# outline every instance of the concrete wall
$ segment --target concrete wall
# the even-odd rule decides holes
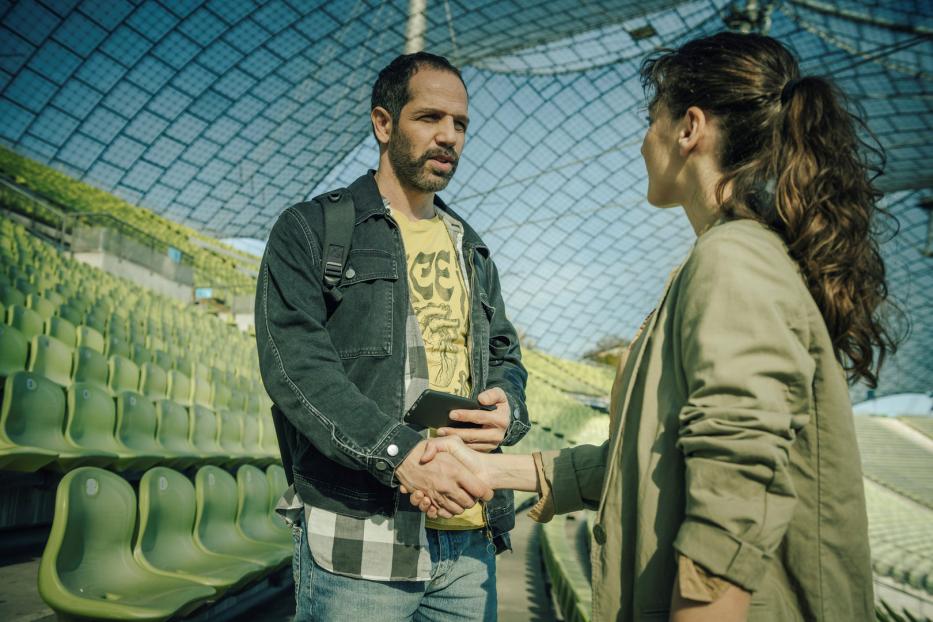
[[[178,283],[167,278],[143,266],[108,253],[99,251],[95,252],[77,252],[73,254],[75,259],[120,277],[126,278],[134,283],[163,295],[171,297],[186,303],[191,303],[193,299],[193,290],[191,286]]]

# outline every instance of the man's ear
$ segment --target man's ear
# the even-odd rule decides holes
[[[371,115],[371,120],[377,141],[381,144],[387,144],[393,128],[393,122],[391,114],[384,108],[380,107],[372,108]]]
[[[699,145],[707,130],[707,117],[703,110],[695,106],[691,106],[687,110],[681,120],[677,137],[679,150],[681,156],[685,157],[695,149]]]

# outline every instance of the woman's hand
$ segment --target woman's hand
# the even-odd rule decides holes
[[[467,469],[488,486],[490,484],[490,480],[484,454],[469,448],[459,436],[449,436],[428,439],[423,453],[420,459],[420,464],[425,464],[434,459],[438,452],[446,452],[455,458]],[[440,517],[449,518],[453,516],[450,512],[437,506],[421,490],[409,490],[404,486],[400,486],[401,493],[410,494],[410,503],[432,518]]]

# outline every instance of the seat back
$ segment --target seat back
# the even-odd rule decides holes
[[[122,569],[135,566],[130,547],[136,520],[136,497],[131,486],[116,474],[95,467],[81,467],[68,472],[59,483],[56,496],[54,519],[39,568],[39,591],[46,602],[55,602],[62,591],[81,594],[85,597],[106,600],[107,576],[117,579]]]
[[[65,434],[70,441],[81,448],[109,452],[125,451],[114,435],[116,423],[115,403],[108,391],[102,386],[88,382],[77,382],[70,386],[67,393],[67,420]]]
[[[67,446],[63,433],[65,418],[65,396],[61,387],[44,377],[35,373],[22,371],[13,374],[6,379],[0,418],[0,427],[7,439],[16,445],[38,447],[49,449],[59,449]]]
[[[139,369],[135,363],[124,357],[117,355],[110,357],[109,362],[108,385],[115,394],[125,390],[136,391],[138,386],[139,374]]]
[[[57,316],[53,316],[46,321],[46,330],[47,334],[59,340],[72,349],[76,346],[77,336],[76,328],[72,323],[65,319]]]
[[[236,477],[238,502],[236,520],[241,531],[249,537],[260,540],[265,540],[264,534],[268,533],[269,521],[269,506],[268,502],[270,495],[268,481],[264,472],[255,466],[249,465],[243,465],[238,468]]]
[[[152,355],[146,347],[140,343],[136,342],[133,346],[132,353],[132,360],[138,365],[142,365],[148,362],[152,362]]]
[[[269,509],[272,513],[279,499],[288,487],[288,484],[285,471],[281,465],[273,464],[266,468],[266,475],[269,486]]]
[[[108,322],[107,335],[111,337],[116,337],[124,341],[128,339],[129,335],[125,318],[115,313],[112,313]]]
[[[108,316],[100,310],[92,309],[85,317],[84,324],[93,329],[102,335],[106,333]]]
[[[266,454],[275,456],[279,454],[279,450],[278,441],[271,413],[265,413],[260,417],[261,427],[261,446]]]
[[[165,569],[182,567],[174,557],[172,552],[179,552],[194,547],[193,536],[196,512],[195,489],[190,480],[178,471],[165,467],[154,467],[143,475],[139,484],[139,528],[134,547],[134,556],[138,559],[144,558],[152,566]]]
[[[198,451],[209,453],[221,453],[222,449],[218,442],[219,434],[219,427],[216,414],[211,409],[198,405],[189,408],[191,419],[191,424],[189,440]]]
[[[119,441],[129,448],[141,453],[159,453],[162,449],[156,437],[158,420],[154,401],[136,392],[125,391],[118,394],[116,401],[116,436]]]
[[[220,411],[219,418],[220,429],[218,437],[220,446],[226,451],[235,454],[241,454],[244,452],[243,441],[243,418],[242,413],[231,411]]]
[[[190,441],[190,433],[191,423],[188,409],[167,399],[156,401],[157,427],[157,435],[159,443],[168,450],[179,453],[192,453],[196,451]]]
[[[168,381],[168,390],[169,398],[178,403],[188,405],[190,398],[190,391],[191,389],[189,377],[184,373],[175,369],[168,371],[167,377]]]
[[[42,317],[45,322],[53,316],[55,309],[54,305],[47,299],[37,294],[30,294],[27,298],[27,307],[35,311]]]
[[[259,456],[262,452],[260,440],[260,423],[258,418],[250,414],[240,413],[243,429],[242,447],[245,453],[255,456]]]
[[[0,284],[0,303],[8,307],[16,305],[24,307],[26,306],[26,295],[21,292],[11,284]]]
[[[84,346],[80,346],[74,352],[74,369],[73,380],[76,382],[90,382],[105,387],[107,386],[108,370],[108,361],[102,354],[91,348]]]
[[[209,368],[199,363],[193,364],[192,389],[192,393],[190,403],[208,407],[211,407],[211,383],[209,377]]]
[[[29,370],[40,374],[66,388],[71,382],[73,350],[57,339],[46,335],[33,336],[30,348]]]
[[[32,338],[43,333],[43,329],[44,321],[38,313],[32,310],[18,304],[13,304],[7,310],[7,323],[18,329],[28,340],[32,340]]]
[[[67,320],[76,326],[82,323],[83,319],[81,311],[77,308],[68,304],[65,304],[59,307],[59,316]]]
[[[129,358],[130,354],[129,344],[124,336],[117,335],[111,332],[108,336],[105,346],[105,355],[108,356],[118,355]]]
[[[167,376],[165,370],[154,363],[144,363],[140,369],[139,392],[153,399],[159,399],[167,397]]]
[[[86,346],[92,348],[103,355],[105,345],[102,333],[93,327],[85,325],[80,325],[77,330],[78,337],[77,342],[79,346]]]
[[[222,469],[212,466],[204,466],[198,470],[195,477],[196,509],[195,535],[210,550],[228,540],[229,532],[235,529],[235,522],[238,500],[237,483],[231,475]]]
[[[6,324],[0,323],[0,379],[26,368],[28,348],[28,341],[19,330],[12,326]]]
[[[166,350],[156,350],[153,354],[155,363],[164,370],[171,369],[174,365],[174,359]]]

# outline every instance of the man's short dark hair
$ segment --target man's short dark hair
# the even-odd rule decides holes
[[[426,52],[417,52],[398,56],[387,66],[381,70],[373,87],[371,98],[371,110],[381,106],[389,112],[394,122],[398,121],[402,108],[411,98],[409,84],[412,77],[419,69],[428,68],[450,72],[456,75],[466,87],[459,69],[454,66],[444,57]]]

